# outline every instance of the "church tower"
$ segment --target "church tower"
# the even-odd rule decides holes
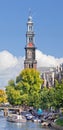
[[[34,37],[35,35],[33,29],[33,24],[32,17],[30,16],[28,17],[27,26],[26,39],[25,53],[24,67],[25,68],[32,68],[36,69],[37,67],[37,61],[35,59],[35,52],[36,48],[34,42]]]

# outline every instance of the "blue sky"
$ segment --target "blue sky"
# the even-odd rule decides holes
[[[36,35],[35,36],[35,43],[38,49],[44,53],[45,54],[60,58],[61,57],[63,57],[63,0],[0,0],[0,52],[4,50],[6,50],[13,54],[13,55],[18,57],[20,56],[24,56],[25,52],[24,48],[26,43],[26,39],[25,35],[27,30],[26,24],[29,14],[29,8],[31,8],[32,15],[34,23],[34,30]]]
[[[14,79],[15,80],[17,75],[19,75],[20,71],[23,69],[24,65],[24,60],[25,50],[24,50],[26,43],[26,37],[25,35],[27,30],[27,26],[26,24],[28,19],[29,13],[29,9],[31,9],[31,13],[33,20],[34,24],[35,40],[35,44],[37,48],[36,53],[37,64],[37,68],[40,67],[56,67],[63,63],[63,0],[0,0],[0,88],[4,88],[8,83],[8,82],[10,79]]]

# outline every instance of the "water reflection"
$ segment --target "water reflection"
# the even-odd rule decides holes
[[[51,128],[52,129],[46,128],[42,128],[42,126],[38,123],[34,123],[30,121],[28,121],[24,123],[13,123],[6,121],[6,118],[2,117],[0,117],[0,130],[55,130]]]

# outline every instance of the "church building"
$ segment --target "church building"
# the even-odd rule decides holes
[[[35,36],[33,28],[33,24],[32,17],[30,16],[28,17],[27,26],[26,39],[25,52],[25,57],[24,64],[24,68],[32,68],[36,69],[37,67],[37,62],[35,58],[36,56],[35,57],[35,52],[36,48],[34,42],[34,36]]]

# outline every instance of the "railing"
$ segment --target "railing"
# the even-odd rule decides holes
[[[0,107],[0,110],[3,110],[4,114],[4,116],[8,116],[8,112],[11,111],[15,111],[17,114],[17,112],[20,113],[23,109],[20,107]]]

